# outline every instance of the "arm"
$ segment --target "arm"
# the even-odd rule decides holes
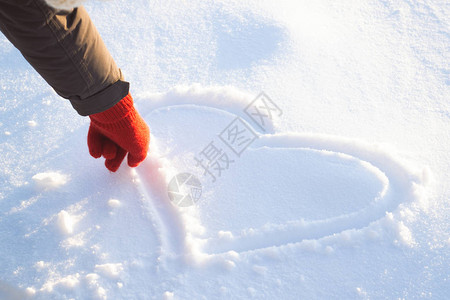
[[[117,170],[126,153],[130,153],[128,160],[130,166],[135,166],[144,159],[148,148],[149,134],[148,127],[134,108],[132,99],[129,95],[129,83],[124,81],[120,70],[116,65],[89,16],[82,6],[68,11],[61,11],[50,7],[42,0],[0,0],[0,29],[33,67],[53,88],[61,96],[69,100],[76,111],[81,115],[91,117],[91,128],[89,133],[99,133],[87,138],[91,154],[96,158],[100,152],[106,159],[106,166],[112,171]],[[141,140],[136,145],[132,140],[123,138],[123,134],[130,135]],[[120,123],[120,128],[128,127],[128,131],[119,130],[119,127],[110,126],[115,123]],[[116,147],[115,156],[112,155],[112,144]],[[129,115],[138,116],[133,118],[125,118]],[[96,150],[91,151],[95,144]]]

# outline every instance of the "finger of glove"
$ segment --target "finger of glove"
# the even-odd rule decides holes
[[[102,150],[102,154],[105,159],[114,159],[116,156],[118,151],[118,147],[116,143],[107,138],[104,138]]]
[[[134,154],[130,153],[128,155],[127,161],[128,159],[128,165],[131,167],[136,167],[146,158],[147,152],[148,151],[144,151],[144,152],[138,154]]]
[[[150,132],[149,128],[143,119],[138,115],[139,127],[140,138],[139,141],[128,154],[128,165],[131,167],[136,167],[146,158],[150,140]]]
[[[106,168],[112,172],[116,172],[120,166],[125,157],[127,152],[123,148],[119,147],[117,147],[117,152],[115,157],[111,159],[107,159],[105,160],[105,164]]]
[[[103,136],[98,130],[91,126],[90,127],[88,133],[87,141],[88,143],[89,152],[92,157],[97,158],[101,157],[102,153],[102,148]]]

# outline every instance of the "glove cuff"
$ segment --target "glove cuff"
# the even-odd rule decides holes
[[[101,127],[105,129],[112,129],[127,128],[132,127],[132,125],[136,119],[137,112],[134,107],[133,100],[130,94],[129,94],[120,101],[112,107],[105,111],[99,113],[93,114],[89,116],[92,122]]]

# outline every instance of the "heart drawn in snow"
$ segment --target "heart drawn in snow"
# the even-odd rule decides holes
[[[307,134],[263,134],[239,155],[235,155],[220,142],[219,135],[237,116],[226,111],[203,106],[189,105],[179,105],[160,108],[152,111],[146,118],[152,129],[152,146],[149,157],[137,171],[141,187],[148,200],[148,208],[158,217],[162,243],[166,250],[181,254],[187,251],[195,251],[207,254],[216,254],[232,251],[241,252],[298,242],[307,239],[317,239],[351,229],[360,229],[384,217],[386,213],[395,210],[398,205],[414,197],[419,178],[415,177],[388,153],[371,145],[344,138]],[[201,200],[191,207],[175,207],[167,195],[167,183],[176,175],[185,172],[195,174],[200,180],[203,191]],[[211,143],[228,156],[228,166],[213,178],[199,163],[198,157]]]

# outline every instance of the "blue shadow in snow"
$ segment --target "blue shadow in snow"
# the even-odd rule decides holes
[[[244,16],[238,17],[224,14],[219,12],[215,18],[214,29],[217,39],[218,50],[217,51],[217,64],[220,69],[242,69],[249,68],[254,63],[260,62],[264,60],[270,60],[279,49],[282,42],[285,38],[285,31],[279,24],[267,23],[269,20],[257,19],[252,16]]]

